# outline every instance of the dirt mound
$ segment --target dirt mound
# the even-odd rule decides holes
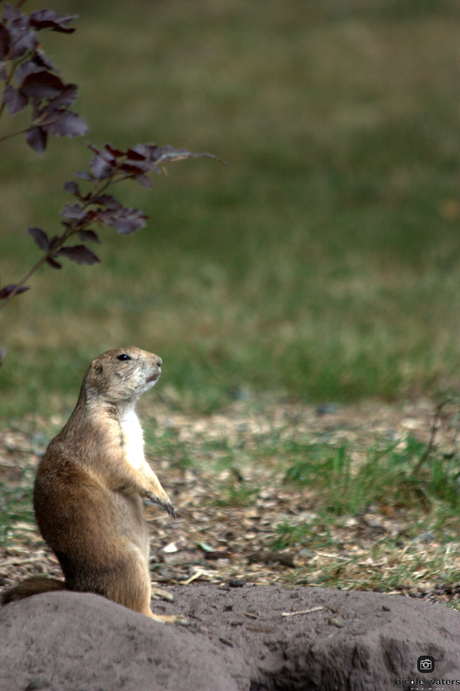
[[[251,691],[274,690],[280,691],[385,690],[405,686],[425,688],[437,683],[448,687],[460,685],[460,614],[441,606],[403,597],[361,592],[345,592],[315,588],[281,588],[269,586],[220,587],[192,585],[170,589],[176,602],[154,603],[154,611],[188,616],[190,626],[164,626],[97,596],[74,593],[50,593],[12,604],[0,610],[0,691],[47,689],[54,691],[112,691],[119,688],[128,691]]]

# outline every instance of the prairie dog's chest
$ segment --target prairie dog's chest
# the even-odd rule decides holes
[[[123,448],[126,461],[135,469],[140,470],[145,464],[143,431],[138,417],[135,410],[126,410],[120,420],[123,442]]]

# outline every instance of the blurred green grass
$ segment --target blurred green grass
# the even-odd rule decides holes
[[[151,217],[148,228],[127,239],[104,231],[100,267],[65,266],[60,274],[45,268],[30,282],[34,289],[16,299],[1,315],[0,343],[8,354],[0,373],[0,412],[7,416],[60,409],[74,400],[87,362],[109,347],[132,343],[161,354],[165,363],[161,388],[188,410],[212,411],[243,390],[272,391],[311,401],[413,396],[458,387],[460,358],[460,270],[459,119],[460,9],[457,2],[386,1],[326,2],[287,0],[179,0],[101,4],[56,0],[51,7],[57,11],[81,14],[73,36],[41,35],[44,47],[66,79],[81,86],[77,109],[92,127],[88,142],[124,146],[146,141],[215,153],[228,161],[227,168],[206,159],[171,165],[168,178],[157,177],[153,193],[130,185],[118,191],[124,202],[144,209]],[[0,158],[0,281],[3,285],[19,279],[39,255],[25,229],[32,224],[54,232],[60,208],[69,200],[61,185],[90,161],[84,140],[53,141],[42,159],[15,139],[2,144]],[[30,1],[28,10],[40,9],[43,4]],[[17,126],[3,119],[1,127]]]

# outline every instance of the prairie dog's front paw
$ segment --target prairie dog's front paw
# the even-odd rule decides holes
[[[152,503],[157,505],[164,510],[170,515],[174,518],[176,518],[175,510],[166,493],[161,497],[155,495],[151,492],[147,492],[146,497],[147,503]]]

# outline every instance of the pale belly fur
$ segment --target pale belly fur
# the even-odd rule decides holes
[[[121,420],[121,424],[123,436],[126,460],[135,469],[140,471],[146,464],[144,453],[144,446],[143,431],[138,417],[134,408],[126,410]]]

